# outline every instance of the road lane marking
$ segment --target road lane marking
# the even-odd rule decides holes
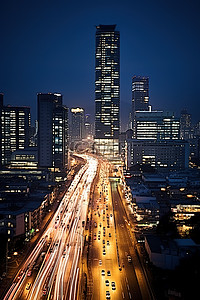
[[[122,293],[122,297],[125,298],[123,291]]]
[[[130,291],[129,294],[130,300],[132,297]]]
[[[128,283],[127,286],[128,290],[130,290]]]

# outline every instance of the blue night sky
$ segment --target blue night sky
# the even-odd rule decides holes
[[[150,103],[154,109],[160,109],[172,111],[179,113],[182,108],[186,108],[192,114],[194,122],[199,120],[199,97],[200,61],[199,57],[200,49],[199,31],[200,27],[200,9],[198,5],[198,1],[158,0],[131,1],[127,0],[97,1],[79,1],[12,0],[0,0],[0,35],[1,39],[0,52],[0,92],[4,93],[5,104],[30,106],[33,122],[36,117],[36,92],[61,92],[64,97],[64,102],[68,107],[81,106],[85,108],[87,113],[94,114],[94,76],[95,54],[95,25],[104,24],[116,24],[121,36],[121,110],[122,124],[126,122],[131,103],[131,79],[133,75],[142,75],[150,77]]]

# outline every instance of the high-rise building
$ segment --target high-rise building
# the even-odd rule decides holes
[[[2,128],[1,130],[2,124],[1,122],[2,118],[1,119],[2,116],[3,100],[3,95],[4,97],[3,93],[0,93],[0,169],[2,166]]]
[[[133,134],[135,133],[135,115],[136,111],[148,111],[149,103],[149,79],[148,77],[140,76],[133,76],[132,79],[132,126],[134,131]]]
[[[188,113],[185,109],[181,111],[180,122],[180,135],[181,139],[189,140],[189,139],[193,138],[192,126],[191,121],[191,114]]]
[[[173,113],[169,112],[158,111],[154,111],[148,110],[150,111],[136,111],[135,116],[135,124],[136,122],[135,131],[135,138],[138,139],[152,139],[161,140],[180,139],[180,121]]]
[[[120,117],[120,35],[119,31],[116,31],[116,25],[100,25],[96,27],[96,41],[95,64],[95,142],[96,148],[105,158],[112,159],[118,156],[119,152],[119,139]]]
[[[50,168],[52,167],[61,169],[66,168],[68,161],[68,108],[62,105],[62,94],[52,93],[44,94],[40,93],[37,95],[38,107],[38,161],[40,167],[46,167]]]
[[[1,139],[1,165],[5,165],[9,164],[11,160],[11,156],[13,152],[19,149],[20,150],[27,148],[29,145],[29,140],[30,118],[30,107],[21,107],[3,106],[3,95],[1,94],[1,122],[1,131],[0,135]]]
[[[92,137],[93,135],[92,127],[91,116],[90,114],[85,114],[85,138]]]
[[[76,107],[78,108],[71,108],[71,128],[70,133],[71,131],[70,138],[72,142],[81,141],[84,137],[84,109],[82,108]]]

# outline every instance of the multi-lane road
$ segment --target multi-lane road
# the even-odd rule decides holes
[[[87,212],[92,183],[96,175],[98,162],[96,158],[84,156],[86,163],[77,174],[74,179],[67,192],[63,198],[53,218],[34,249],[26,260],[13,282],[4,299],[31,299],[35,300],[40,299],[67,299],[72,300],[77,298],[77,292],[79,277],[79,261],[82,254],[83,244],[83,234],[87,216]]]
[[[61,201],[52,219],[31,253],[26,259],[23,265],[14,279],[10,288],[5,295],[4,300],[19,299],[25,300],[50,299],[58,300],[93,299],[111,299],[118,300],[122,299],[147,300],[151,299],[149,291],[135,248],[135,239],[128,223],[121,196],[118,192],[118,183],[112,175],[112,165],[105,160],[89,155],[81,155],[86,162],[76,175]],[[92,238],[88,243],[88,248],[83,246],[87,244],[85,236]]]
[[[130,225],[127,220],[126,214],[120,194],[118,192],[118,180],[110,173],[108,164],[102,161],[101,164],[101,170],[99,176],[99,180],[96,187],[93,199],[92,235],[91,258],[91,263],[93,283],[93,290],[91,299],[133,299],[138,300],[143,299],[147,300],[151,298],[149,291],[135,248],[135,241],[130,230]]]

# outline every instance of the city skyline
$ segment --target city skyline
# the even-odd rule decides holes
[[[75,4],[67,4],[62,1],[58,4],[51,2],[45,3],[34,2],[15,4],[11,2],[2,4],[2,17],[1,21],[3,45],[1,49],[2,66],[0,91],[4,93],[5,104],[18,105],[30,105],[33,121],[36,117],[36,96],[38,92],[57,92],[62,93],[65,105],[69,107],[76,105],[85,108],[86,112],[94,115],[94,73],[95,57],[94,53],[95,45],[95,25],[102,24],[116,24],[121,36],[121,108],[122,125],[126,119],[131,108],[131,80],[134,75],[148,76],[150,81],[150,101],[154,109],[161,109],[173,111],[179,114],[181,109],[186,108],[197,122],[198,118],[198,91],[194,86],[198,86],[199,62],[198,52],[199,42],[195,39],[199,26],[198,14],[199,10],[196,1],[191,4],[177,1],[175,4],[170,1],[163,3],[156,2],[152,4],[147,2],[143,5],[127,1],[122,4],[118,2],[113,6],[114,1],[110,1],[104,10],[104,5],[97,11],[97,4],[87,1],[82,4],[78,2],[79,10]]]
[[[196,0],[191,3],[176,1],[152,1],[116,0],[96,2],[89,0],[72,2],[61,0],[9,1],[0,4],[1,12],[0,25],[2,29],[0,94],[0,300],[34,300],[43,299],[66,300],[95,299],[134,300],[195,299],[198,292],[200,273],[200,121],[198,111],[199,47],[200,43],[197,39],[200,22]]]

